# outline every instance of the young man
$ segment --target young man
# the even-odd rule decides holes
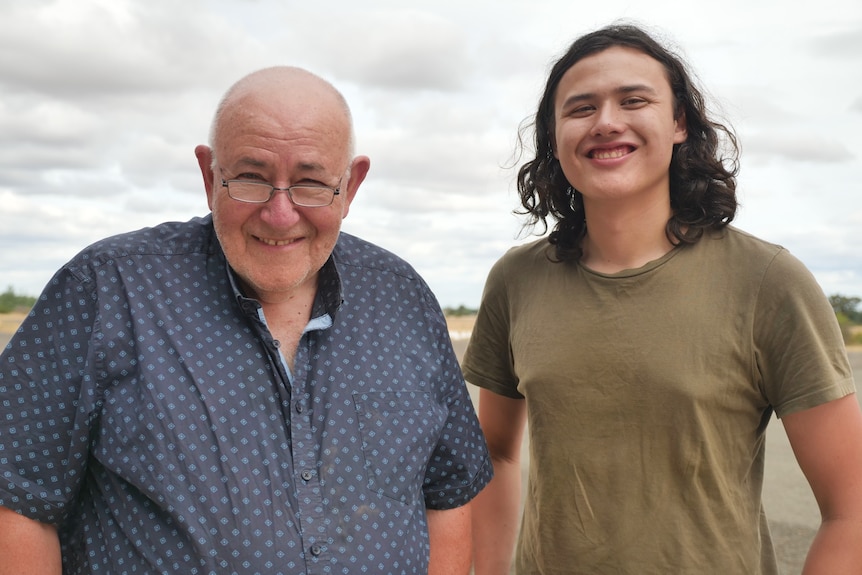
[[[384,250],[341,232],[339,228],[369,168],[369,158],[353,155],[352,121],[345,99],[327,82],[301,69],[280,67],[261,70],[242,79],[229,90],[216,112],[209,145],[195,149],[212,215],[113,237],[89,247],[59,270],[2,356],[0,396],[5,404],[0,432],[0,573],[60,572],[77,573],[468,573],[470,560],[468,503],[489,480],[492,470],[437,300],[409,265]]]
[[[785,250],[728,226],[735,213],[735,156],[726,166],[720,155],[720,131],[735,151],[733,134],[707,117],[701,96],[680,60],[637,27],[611,26],[578,39],[552,69],[535,121],[536,157],[518,173],[522,205],[533,223],[557,222],[549,237],[511,250],[491,270],[463,365],[467,380],[480,386],[479,413],[495,466],[496,476],[474,504],[474,539],[477,575],[508,573],[517,531],[520,499],[520,447],[525,426],[530,432],[530,477],[515,561],[518,574],[716,573],[776,574],[777,566],[761,501],[766,427],[774,411],[782,420],[798,460],[822,509],[823,523],[807,558],[806,573],[860,573],[862,562],[862,420],[845,351],[831,307],[809,272]]]

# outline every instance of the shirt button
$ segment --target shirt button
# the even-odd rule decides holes
[[[304,410],[303,404],[300,402],[296,402],[295,405],[295,409],[297,413],[302,413]]]
[[[273,342],[274,347],[276,348],[280,348],[280,341],[276,339],[274,339]]]
[[[302,479],[306,481],[310,481],[313,477],[313,473],[309,470],[303,470],[301,474]]]
[[[313,556],[318,556],[322,553],[322,549],[318,544],[317,546],[316,544],[311,546],[310,551]]]

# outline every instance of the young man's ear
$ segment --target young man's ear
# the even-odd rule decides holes
[[[675,120],[675,130],[673,142],[675,144],[677,144],[685,142],[687,138],[687,125],[685,113],[681,112]]]

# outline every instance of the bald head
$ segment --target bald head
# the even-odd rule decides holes
[[[264,113],[280,107],[287,112],[296,107],[295,113],[300,113],[312,106],[318,109],[325,109],[327,113],[341,114],[345,124],[348,140],[347,144],[348,156],[354,155],[354,133],[350,109],[343,95],[327,81],[312,73],[300,68],[285,66],[276,66],[255,71],[240,79],[229,88],[218,105],[210,128],[209,145],[214,152],[219,149],[218,145],[225,124],[237,120],[237,116],[251,116],[259,112]],[[215,152],[212,163],[215,164]]]

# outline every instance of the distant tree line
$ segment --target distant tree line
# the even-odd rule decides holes
[[[862,301],[859,297],[849,297],[838,294],[829,296],[829,299],[837,318],[845,343],[852,344],[862,344],[862,331],[858,328],[862,323],[862,310],[859,310],[859,306]]]
[[[859,305],[862,301],[859,297],[848,297],[838,294],[829,296],[829,300],[837,316],[844,316],[846,319],[855,324],[862,324],[862,310],[859,310]]]
[[[6,291],[0,294],[0,313],[8,313],[18,311],[28,311],[36,303],[36,298],[34,297],[16,294],[11,286],[9,286]]]
[[[449,307],[445,307],[443,310],[445,315],[452,317],[465,316],[475,315],[478,311],[475,309],[466,307],[462,304],[456,308]]]

